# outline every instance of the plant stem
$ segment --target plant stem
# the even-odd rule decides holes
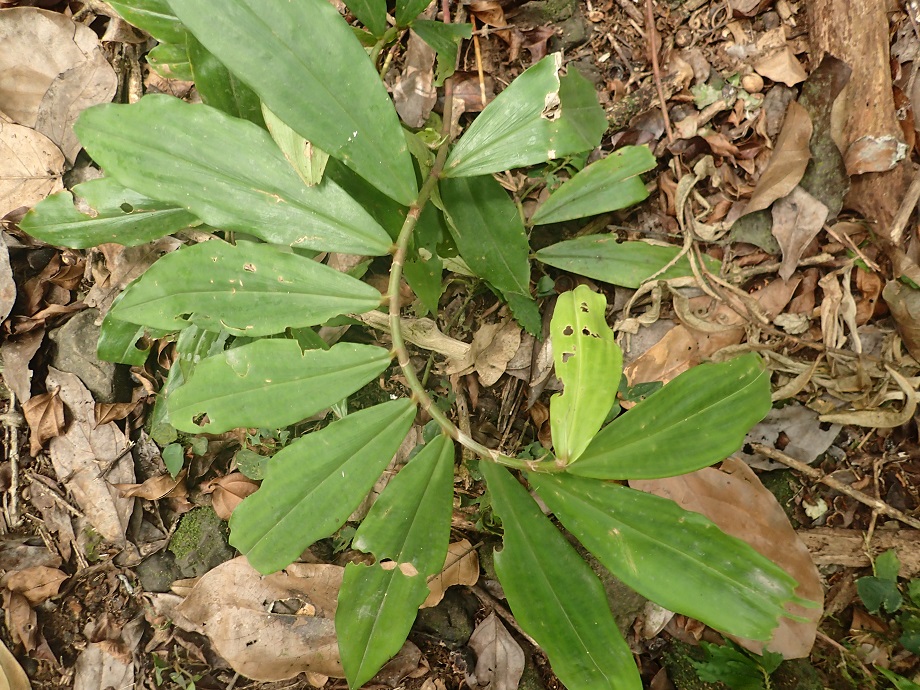
[[[555,463],[529,462],[504,455],[479,443],[463,432],[436,406],[420,381],[411,363],[403,337],[400,321],[400,283],[410,241],[422,211],[430,199],[431,194],[437,184],[446,161],[450,140],[452,113],[452,78],[445,85],[445,101],[443,113],[442,140],[433,165],[407,215],[396,242],[388,283],[389,319],[394,352],[413,397],[447,435],[484,459],[518,469],[536,471],[554,471]]]
[[[386,30],[386,31],[375,44],[371,50],[370,55],[370,59],[375,65],[380,53],[386,45],[392,41],[400,31],[400,27],[394,26]]]

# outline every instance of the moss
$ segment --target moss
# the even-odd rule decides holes
[[[179,524],[170,541],[168,548],[176,557],[176,562],[184,577],[199,577],[223,562],[233,557],[235,551],[228,546],[229,530],[225,522],[220,519],[211,507],[201,507],[192,510],[182,516]]]
[[[793,499],[802,487],[791,470],[776,470],[758,474],[765,488],[775,497],[794,527],[799,527],[799,522],[795,519]]]

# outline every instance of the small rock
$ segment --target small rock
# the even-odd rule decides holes
[[[168,548],[175,556],[177,566],[184,578],[200,577],[218,565],[233,558],[237,553],[228,544],[229,530],[225,522],[218,517],[212,508],[208,506],[194,509],[183,515],[178,527],[170,541]]]
[[[578,0],[532,0],[522,5],[515,13],[509,15],[514,24],[521,28],[531,28],[548,24],[562,22],[572,17],[579,5]]]
[[[450,649],[456,649],[467,643],[474,629],[474,617],[480,606],[479,600],[470,592],[458,587],[452,587],[447,590],[441,602],[436,607],[420,609],[415,623],[414,628],[442,642]]]
[[[173,582],[183,576],[172,553],[168,551],[159,551],[146,559],[136,566],[136,573],[145,592],[169,592]]]
[[[49,332],[49,336],[55,346],[50,365],[60,370],[77,376],[91,392],[96,401],[102,403],[111,403],[130,400],[131,389],[126,366],[100,360],[96,356],[96,350],[100,329],[95,323],[101,313],[96,309],[86,309],[76,314],[62,326]]]
[[[560,31],[561,44],[564,50],[569,50],[583,44],[588,41],[593,30],[593,26],[588,23],[584,16],[580,13],[577,13],[568,19],[558,24]]]

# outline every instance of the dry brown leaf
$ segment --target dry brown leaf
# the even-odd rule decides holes
[[[181,245],[181,241],[170,236],[162,238],[150,243],[133,247],[126,247],[114,244],[105,244],[98,246],[105,258],[105,268],[94,267],[93,273],[95,281],[84,300],[86,307],[98,307],[103,314],[107,312],[115,298],[128,284],[141,275],[157,260],[163,255],[176,249]]]
[[[899,334],[907,350],[920,363],[920,292],[896,280],[892,280],[887,283],[883,289],[882,296],[890,310]]]
[[[212,506],[219,517],[224,520],[228,520],[237,506],[248,496],[254,493],[260,485],[239,472],[235,472],[210,482],[203,492],[212,494]]]
[[[4,321],[10,313],[16,300],[17,290],[11,267],[5,233],[0,233],[0,322]]]
[[[21,335],[7,338],[0,346],[0,358],[3,362],[4,369],[3,373],[4,381],[16,395],[20,402],[23,403],[31,398],[31,384],[32,372],[29,367],[30,362],[44,339],[44,329],[38,328]]]
[[[15,657],[9,650],[1,639],[0,641],[0,688],[4,688],[4,690],[31,690],[31,686],[28,678],[25,672],[19,664]]]
[[[464,539],[449,545],[444,568],[439,574],[429,579],[428,584],[430,594],[419,608],[426,608],[435,606],[441,601],[447,588],[454,585],[475,585],[479,577],[479,565],[478,554],[469,541]]]
[[[6,589],[2,589],[2,601],[5,612],[5,620],[13,642],[22,644],[27,655],[36,659],[44,659],[57,666],[58,661],[50,648],[41,631],[36,614],[23,594]]]
[[[51,392],[42,394],[32,397],[22,405],[23,414],[31,430],[30,439],[30,453],[33,457],[38,455],[45,443],[63,432],[64,424],[64,405],[56,389]]]
[[[46,136],[27,127],[0,121],[0,218],[21,207],[30,207],[51,194],[63,189],[62,176],[65,164],[64,156],[58,147]]]
[[[126,403],[96,403],[94,408],[95,418],[95,422],[97,426],[124,419],[138,406],[138,400]]]
[[[856,274],[856,286],[861,296],[856,305],[856,314],[855,319],[858,326],[865,325],[874,316],[883,287],[881,276],[877,273],[857,267]]]
[[[777,200],[772,209],[772,217],[773,221],[772,232],[782,250],[783,255],[778,275],[788,281],[796,269],[801,255],[823,227],[828,215],[828,207],[797,185],[789,195]]]
[[[765,209],[778,199],[787,195],[798,185],[811,158],[809,144],[812,133],[812,125],[811,120],[805,108],[793,100],[788,106],[782,130],[777,138],[776,145],[766,169],[760,178],[742,215]]]
[[[251,567],[245,557],[239,557],[215,567],[200,579],[184,602],[176,608],[175,623],[181,628],[207,635],[217,652],[239,673],[254,680],[275,681],[291,678],[302,672],[311,672],[337,678],[343,677],[334,625],[336,603],[344,569],[333,565],[294,563],[284,571],[264,576]],[[296,604],[297,614],[273,612],[274,605],[281,602]]]
[[[525,656],[523,650],[493,612],[477,626],[469,640],[469,646],[476,654],[477,661],[473,675],[467,678],[467,683],[471,688],[478,686],[493,690],[517,690],[525,665]]]
[[[174,479],[168,474],[151,477],[141,484],[131,483],[112,485],[125,497],[135,497],[153,501],[168,497],[187,495],[187,490],[184,484],[185,469]]]
[[[89,106],[110,101],[116,92],[117,76],[103,53],[99,39],[91,29],[59,13],[27,7],[3,11],[0,18],[0,107],[17,123],[37,130],[52,140],[64,153],[68,160],[73,161],[81,147],[71,127],[81,112]]]
[[[521,344],[522,330],[515,321],[510,319],[501,324],[495,324],[496,328],[489,344],[475,354],[475,368],[483,385],[488,387],[496,383],[504,373],[508,364],[517,352]],[[477,339],[474,335],[473,351],[477,352]]]
[[[410,32],[404,68],[397,80],[392,92],[394,104],[400,117],[405,124],[413,128],[420,128],[424,126],[437,100],[437,91],[434,86],[434,73],[435,51],[412,31]]]
[[[777,82],[781,82],[791,87],[807,79],[807,74],[786,42],[784,26],[778,26],[765,32],[758,37],[755,45],[753,66],[754,70],[762,76]]]
[[[36,606],[59,592],[61,586],[68,576],[59,569],[45,566],[34,566],[9,573],[2,579],[2,585],[14,592],[18,592],[24,595],[31,606]]]
[[[49,388],[60,387],[59,395],[73,417],[65,433],[50,440],[50,456],[58,479],[66,486],[97,532],[107,541],[120,545],[126,544],[125,530],[134,506],[134,499],[122,497],[113,485],[134,483],[133,457],[126,452],[127,442],[123,432],[113,423],[95,427],[94,400],[78,377],[49,367],[47,382]]]
[[[42,475],[32,475],[30,485],[31,494],[30,499],[31,504],[40,511],[45,529],[52,533],[57,535],[56,545],[61,555],[65,560],[69,560],[72,553],[71,545],[76,543],[76,537],[71,520],[72,516],[70,512],[62,506],[52,493],[52,489],[41,480]]]
[[[107,641],[89,643],[76,660],[74,668],[73,690],[106,690],[110,688],[128,688],[135,687],[135,675],[134,664],[130,654],[126,654],[120,643]]]
[[[61,565],[62,561],[60,557],[52,552],[46,546],[32,546],[19,539],[11,539],[7,536],[0,544],[0,570],[8,571],[37,566],[46,566],[55,568]]]
[[[790,607],[790,612],[809,619],[803,623],[782,618],[766,648],[787,658],[807,657],[814,643],[824,597],[820,576],[807,549],[801,541],[774,496],[764,488],[756,474],[743,462],[729,457],[719,470],[706,468],[690,474],[663,479],[629,481],[631,487],[673,500],[684,509],[703,514],[728,534],[745,541],[757,551],[779,565],[799,583],[795,595],[820,604],[817,608]],[[763,652],[764,643],[749,640],[735,639],[744,647],[759,654]]]

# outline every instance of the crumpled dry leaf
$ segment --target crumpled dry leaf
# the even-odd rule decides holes
[[[437,92],[434,86],[434,77],[435,51],[411,30],[407,49],[404,68],[397,80],[392,92],[394,104],[400,117],[405,124],[413,128],[420,128],[424,126],[437,100]]]
[[[761,444],[774,447],[783,433],[788,441],[783,451],[809,465],[830,447],[842,427],[837,424],[824,425],[826,429],[822,427],[817,413],[801,404],[795,402],[778,409],[771,409],[765,418],[748,432],[744,442]],[[739,454],[749,466],[759,469],[768,470],[780,469],[786,466],[756,453],[752,455],[739,450]]]
[[[9,315],[14,305],[17,292],[9,257],[9,252],[7,244],[5,240],[6,234],[0,232],[0,322],[3,322]]]
[[[489,387],[497,382],[521,345],[522,330],[511,318],[499,323],[483,324],[474,335],[472,345],[458,357],[449,357],[446,369],[447,374],[465,374],[476,371],[482,384]]]
[[[37,566],[45,566],[55,568],[61,565],[62,561],[60,557],[52,552],[46,546],[34,546],[27,543],[25,539],[12,539],[7,536],[0,541],[0,570],[8,571]]]
[[[5,620],[13,642],[23,644],[26,654],[36,659],[44,659],[54,664],[58,663],[41,631],[36,614],[23,594],[3,588],[2,593],[2,604],[5,611]]]
[[[57,568],[42,566],[34,566],[11,572],[4,576],[0,584],[12,591],[21,593],[27,600],[31,606],[36,606],[58,593],[62,584],[69,576]]]
[[[18,400],[23,403],[31,399],[31,384],[32,372],[28,366],[43,341],[45,333],[44,329],[38,328],[17,336],[7,338],[0,346],[0,358],[3,362],[4,369],[3,373],[4,381],[16,395]]]
[[[756,49],[760,57],[753,62],[753,68],[760,75],[776,82],[781,82],[791,87],[805,80],[808,75],[786,42],[784,27],[781,25],[762,34],[756,41]]]
[[[812,133],[812,123],[807,111],[798,102],[792,101],[788,106],[782,129],[777,139],[775,147],[767,167],[761,176],[742,215],[765,209],[778,199],[787,195],[798,185],[811,157],[809,144]]]
[[[777,200],[772,209],[773,228],[772,233],[782,249],[782,261],[778,273],[784,280],[788,280],[796,270],[801,255],[823,227],[828,215],[828,207],[797,185],[789,195]]]
[[[444,568],[440,573],[429,579],[428,584],[430,592],[426,599],[419,608],[426,608],[436,606],[442,599],[447,588],[454,585],[475,585],[479,577],[479,565],[478,554],[469,541],[465,539],[449,544]]]
[[[0,688],[4,688],[4,690],[31,690],[31,686],[28,678],[25,672],[19,664],[15,657],[9,650],[1,639],[0,641]]]
[[[105,258],[105,266],[93,266],[94,283],[84,300],[86,307],[97,307],[103,315],[107,312],[115,298],[128,284],[141,275],[157,260],[163,255],[181,247],[181,240],[168,236],[147,244],[130,247],[111,243],[98,246]]]
[[[125,497],[135,497],[153,501],[168,497],[187,496],[187,491],[184,482],[186,472],[184,468],[175,479],[168,474],[151,477],[141,484],[131,483],[112,485]]]
[[[6,122],[0,119],[0,218],[21,207],[30,207],[53,193],[63,189],[62,176],[65,164],[64,156],[58,147],[46,136],[27,127]]]
[[[719,469],[705,468],[691,474],[663,479],[630,481],[629,485],[636,489],[674,500],[682,508],[703,514],[728,534],[745,541],[760,553],[786,570],[799,584],[795,595],[819,604],[817,608],[789,607],[793,614],[807,618],[808,622],[801,623],[783,617],[765,648],[788,659],[807,657],[813,645],[824,601],[824,594],[820,576],[807,549],[801,541],[774,496],[764,488],[756,474],[741,460],[728,457]],[[759,654],[763,652],[764,643],[734,638],[743,647]]]
[[[525,665],[525,653],[493,612],[477,626],[469,640],[469,647],[476,653],[477,661],[474,673],[466,678],[467,683],[471,688],[480,687],[490,690],[517,690]]]
[[[890,310],[899,334],[907,350],[920,363],[920,290],[914,289],[896,280],[887,282],[882,292],[882,296]]]
[[[30,439],[30,453],[33,457],[38,455],[46,442],[62,433],[64,426],[64,405],[58,394],[57,389],[53,391],[32,397],[22,405],[23,414],[31,430]]]
[[[51,139],[72,163],[81,147],[71,127],[81,112],[89,106],[111,101],[117,89],[117,75],[105,57],[99,40],[93,30],[59,13],[28,7],[4,10],[0,18],[0,108],[17,123],[34,129]]]
[[[127,440],[115,423],[95,426],[93,398],[78,377],[49,367],[47,382],[49,389],[59,387],[59,395],[73,418],[65,433],[52,439],[50,443],[50,455],[57,477],[69,490],[89,521],[104,539],[118,545],[125,545],[125,532],[134,504],[134,499],[122,497],[113,485],[134,483],[133,459],[129,453],[125,453]]]
[[[285,680],[303,672],[310,672],[337,678],[344,678],[334,626],[335,609],[344,569],[333,565],[295,563],[283,571],[264,576],[252,568],[245,557],[239,557],[222,564],[205,574],[175,611],[175,624],[181,628],[207,635],[216,650],[236,671],[249,678],[262,681]]]
[[[73,685],[74,690],[106,690],[110,688],[130,688],[135,686],[135,674],[134,653],[140,642],[144,629],[144,617],[137,617],[125,625],[120,631],[106,629],[105,620],[97,621],[98,630],[90,630],[90,642],[75,662]]]
[[[212,506],[218,516],[223,520],[228,520],[237,506],[248,496],[254,493],[259,488],[260,484],[248,478],[240,472],[235,472],[209,482],[204,489],[204,493],[212,493]]]

